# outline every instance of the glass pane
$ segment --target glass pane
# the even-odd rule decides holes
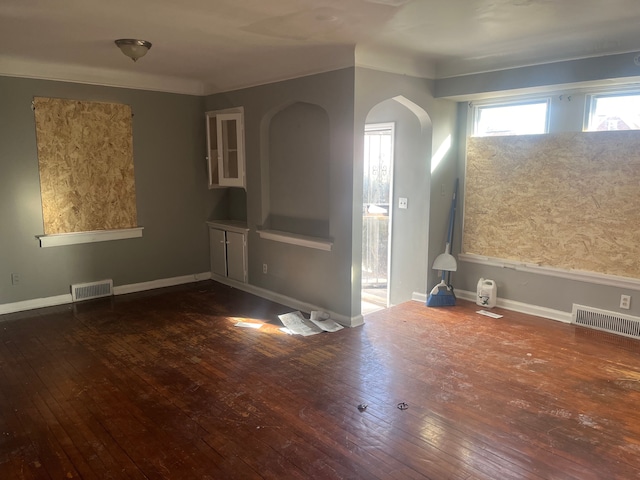
[[[547,132],[547,101],[542,102],[511,105],[477,107],[474,129],[474,136],[480,136],[524,135],[531,134],[543,134]]]
[[[393,138],[391,129],[371,130],[365,132],[363,191],[363,228],[362,261],[362,288],[384,287],[387,285],[388,271],[388,250],[390,195]]]
[[[596,96],[592,97],[591,107],[587,131],[628,130],[635,130],[640,129],[640,94],[635,94],[631,95],[622,95]]]
[[[238,178],[239,175],[238,170],[238,155],[237,150],[232,151],[228,150],[223,160],[223,172],[224,178]]]
[[[229,149],[237,149],[237,141],[236,124],[235,120],[222,120],[223,137],[225,142]]]
[[[238,149],[238,140],[236,119],[226,120],[223,119],[220,123],[222,142],[222,163],[221,174],[224,179],[235,179],[239,178]]]
[[[384,205],[388,207],[389,201],[391,165],[391,146],[392,138],[390,132],[367,132],[365,136],[365,144],[364,171],[365,169],[364,200],[364,204],[371,204]]]

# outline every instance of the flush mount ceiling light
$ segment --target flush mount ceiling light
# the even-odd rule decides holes
[[[149,41],[144,40],[130,39],[119,39],[115,40],[115,44],[119,47],[124,54],[129,57],[135,62],[146,54],[152,45]]]

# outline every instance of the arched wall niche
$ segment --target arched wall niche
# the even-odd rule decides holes
[[[262,123],[262,136],[261,169],[263,210],[263,228],[313,237],[329,237],[330,203],[330,132],[329,117],[325,109],[317,105],[304,102],[291,102],[265,116]]]

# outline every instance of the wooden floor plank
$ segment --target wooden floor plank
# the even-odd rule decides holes
[[[129,459],[147,476],[159,475],[171,478],[179,472],[184,475],[190,470],[194,479],[204,475],[203,464],[207,466],[207,473],[216,474],[215,462],[221,459],[200,441],[199,432],[193,430],[188,419],[184,418],[171,402],[161,402],[162,398],[156,395],[154,390],[134,376],[122,376],[116,371],[101,366],[101,383],[92,386],[84,397],[91,412],[103,422],[117,444],[133,455]],[[148,448],[143,442],[132,448],[129,437],[139,435],[138,431],[144,432],[144,436],[151,435],[155,442],[149,447],[161,449],[165,453],[161,461],[149,461]],[[69,363],[77,373],[81,367],[78,360],[72,357],[67,357]],[[186,453],[183,445],[194,448],[192,452]],[[91,378],[87,378],[87,383],[91,382]],[[114,404],[120,408],[114,409]]]
[[[78,347],[68,342],[68,337],[55,342],[50,336],[46,342],[42,342],[39,351],[40,360],[50,373],[43,381],[63,411],[61,415],[67,414],[69,427],[82,432],[94,451],[94,455],[102,460],[104,466],[100,472],[101,478],[126,478],[139,479],[146,478],[110,433],[111,427],[106,427],[106,416],[101,415],[92,397],[94,392],[101,392],[98,403],[102,404],[102,394],[112,388],[104,376],[105,370],[83,349],[79,353],[74,350]],[[73,368],[73,357],[81,355],[83,364],[81,368]],[[86,370],[90,372],[91,377],[99,380],[96,386],[86,374]],[[121,409],[127,406],[120,404]],[[109,398],[112,403],[116,400]]]
[[[368,315],[364,326],[305,338],[283,334],[276,316],[291,309],[210,281],[196,284],[0,317],[0,436],[0,471],[2,478],[142,478],[441,479],[640,479],[640,342],[504,310],[502,320],[478,316],[475,305],[459,300],[457,307],[429,308],[415,301]],[[238,319],[265,323],[259,330],[234,327]],[[408,410],[398,410],[398,402],[407,402]],[[365,411],[357,410],[358,403],[369,404]]]
[[[171,363],[180,370],[187,366],[192,367],[190,378],[178,378],[174,375],[172,384],[158,389],[163,397],[171,400],[184,411],[185,416],[194,415],[203,406],[190,403],[197,400],[199,396],[206,395],[209,401],[207,407],[211,411],[215,408],[216,415],[222,422],[209,421],[199,417],[197,422],[203,429],[218,432],[229,429],[231,435],[241,440],[231,454],[241,457],[246,454],[246,464],[253,464],[256,471],[263,475],[270,475],[274,478],[281,478],[285,472],[281,470],[280,459],[272,464],[275,471],[271,471],[266,464],[255,464],[255,457],[258,452],[277,456],[267,442],[261,444],[258,440],[263,432],[252,432],[248,435],[237,427],[247,424],[247,412],[251,411],[254,416],[257,412],[253,405],[243,408],[240,398],[243,386],[237,382],[216,384],[216,391],[206,392],[206,387],[199,390],[200,385],[205,385],[213,378],[224,378],[226,375],[211,368],[199,373],[202,363],[190,364],[190,359],[182,366],[183,353],[171,350],[169,346],[170,340],[162,340],[163,356],[168,359],[172,351]],[[146,357],[154,357],[159,353],[148,344],[125,345],[122,339],[120,348],[133,358],[139,357],[141,361]],[[223,450],[228,454],[235,443],[227,440],[217,449]],[[153,382],[153,376],[141,370],[137,370],[138,375],[147,382]],[[277,419],[261,419],[256,428],[266,424],[281,423]],[[296,478],[292,464],[285,473],[291,478]],[[211,401],[212,395],[216,397],[221,408]],[[208,437],[207,442],[213,446],[216,440]],[[180,393],[188,392],[188,397],[180,398]],[[116,370],[122,369],[122,365],[114,366]],[[150,405],[147,410],[154,408]],[[126,382],[126,377],[121,380]]]
[[[15,404],[7,396],[8,390],[0,390],[0,447],[0,478],[7,479],[15,478],[32,479],[50,479],[49,473],[42,467],[36,450],[27,430],[20,421]],[[0,383],[4,386],[10,385],[10,381],[3,375],[7,366],[4,363],[0,369]]]
[[[7,383],[2,386],[12,398],[12,407],[27,435],[29,444],[24,447],[32,456],[27,460],[29,465],[44,469],[53,478],[80,478],[80,474],[68,456],[77,453],[71,441],[61,430],[59,424],[48,425],[47,420],[49,413],[40,396],[41,384],[15,344],[10,340],[3,339],[0,348],[6,367],[3,369]],[[90,469],[87,465],[85,460],[78,455],[78,462],[88,477],[92,477]]]

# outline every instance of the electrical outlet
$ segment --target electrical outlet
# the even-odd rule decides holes
[[[403,197],[400,197],[399,200],[399,208],[402,209],[407,209],[408,207],[408,199]]]
[[[268,267],[266,263],[264,263],[262,268],[263,274],[267,274],[268,272]]]
[[[629,295],[621,295],[620,300],[620,308],[625,309],[630,309],[631,296]]]
[[[20,281],[19,274],[17,273],[11,273],[11,284],[14,285],[18,285]]]

